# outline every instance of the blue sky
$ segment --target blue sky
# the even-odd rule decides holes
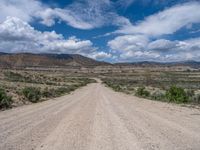
[[[196,0],[100,0],[36,0],[1,0],[0,5],[0,51],[5,52],[20,52],[43,53],[67,53],[79,54],[96,59],[113,62],[156,61],[168,62],[173,61],[180,61],[193,60],[200,61],[200,1]]]

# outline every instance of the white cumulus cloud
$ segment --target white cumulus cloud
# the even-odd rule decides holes
[[[75,37],[71,37],[67,39],[66,39],[62,36],[64,35],[58,34],[54,31],[48,32],[41,32],[37,30],[36,30],[32,27],[26,22],[23,21],[18,18],[11,17],[7,17],[7,18],[4,22],[0,24],[0,51],[9,52],[25,52],[46,53],[76,53],[86,55],[88,56],[96,51],[97,48],[94,47],[92,42],[89,40],[82,40],[78,39]]]
[[[174,6],[147,17],[143,20],[137,23],[131,25],[123,26],[118,30],[114,32],[120,34],[113,39],[109,41],[107,45],[111,50],[114,54],[117,51],[119,55],[118,59],[121,60],[133,61],[142,60],[167,61],[176,61],[192,59],[196,60],[200,60],[200,39],[196,38],[185,40],[179,41],[181,40],[172,40],[174,41],[162,38],[166,35],[172,35],[178,31],[183,28],[191,28],[195,24],[200,24],[200,11],[198,11],[200,8],[200,2],[196,1],[192,1]]]
[[[38,12],[42,11],[46,9],[46,5],[45,7],[40,1],[36,0],[1,0],[0,5],[0,22],[1,22],[5,21],[8,16],[16,17],[28,22],[30,22],[36,14]]]
[[[139,35],[126,35],[122,36],[119,36],[112,40],[107,43],[109,47],[113,53],[117,51],[119,54],[118,60],[129,61],[147,60],[160,61],[174,61],[191,60],[191,59],[195,60],[199,60],[200,58],[200,38],[194,38],[186,40],[180,41],[178,40],[172,41],[164,39],[160,39],[151,41],[147,37]]]
[[[112,58],[112,55],[111,54],[106,52],[101,51],[99,52],[95,52],[89,56],[95,59],[102,60],[110,58]]]
[[[119,36],[115,38],[115,39],[108,42],[108,45],[111,49],[123,52],[123,51],[136,50],[140,50],[144,49],[146,45],[147,45],[149,40],[148,39],[147,37],[140,35],[125,35],[123,36]]]
[[[131,24],[128,19],[122,16],[118,15],[113,6],[113,2],[109,0],[79,0],[75,1],[71,4],[63,8],[55,7],[53,8],[49,6],[44,4],[40,1],[36,0],[1,0],[0,7],[0,22],[3,22],[8,16],[15,17],[19,18],[25,21],[30,22],[35,20],[39,20],[43,24],[47,26],[53,26],[57,21],[61,21],[72,27],[80,29],[91,29],[109,25],[122,26]]]
[[[200,11],[198,11],[200,8],[200,2],[189,2],[187,3],[181,4],[165,9],[165,10],[155,14],[148,17],[144,20],[140,22],[135,25],[125,26],[121,28],[122,29],[116,31],[116,33],[133,34],[144,34],[150,36],[159,36],[167,34],[172,34],[184,27],[197,23],[200,23]]]

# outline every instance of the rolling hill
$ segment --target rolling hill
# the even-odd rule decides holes
[[[109,63],[97,61],[93,59],[85,57],[81,55],[75,54],[41,54],[21,53],[15,53],[11,54],[5,53],[0,53],[0,67],[6,68],[19,67],[59,67],[76,66],[83,67],[81,66],[87,67],[94,66],[109,65]]]

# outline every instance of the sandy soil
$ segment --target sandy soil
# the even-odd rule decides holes
[[[115,92],[100,83],[94,83],[80,89],[69,95],[36,104],[24,106],[2,112],[0,112],[0,150],[79,150],[151,150],[155,149],[168,150],[200,150],[200,111],[196,109],[181,107],[176,105],[141,99],[120,93]]]

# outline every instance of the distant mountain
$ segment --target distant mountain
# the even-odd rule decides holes
[[[182,65],[180,64],[187,66],[189,66],[193,68],[200,68],[200,62],[194,61],[185,61],[177,63],[179,64]]]
[[[74,67],[79,67],[77,68],[84,67],[93,67],[102,66],[106,69],[107,67],[104,67],[108,66],[108,70],[111,67],[121,68],[121,69],[129,67],[142,67],[146,68],[167,67],[171,67],[175,66],[180,67],[178,66],[185,67],[189,67],[193,68],[198,69],[200,68],[200,62],[192,61],[172,62],[159,62],[145,61],[141,62],[125,63],[118,63],[112,64],[105,62],[95,60],[78,54],[42,54],[22,53],[4,53],[0,52],[0,68],[17,68],[36,67],[40,67],[44,68],[46,67],[51,68],[59,67],[57,68]]]
[[[0,67],[6,68],[19,67],[63,67],[72,66],[85,67],[98,66],[105,65],[109,65],[109,63],[97,61],[93,59],[85,57],[81,55],[75,54],[41,54],[21,53],[11,53],[13,54],[7,53],[0,53]]]
[[[127,66],[142,67],[165,67],[180,66],[187,66],[193,68],[200,68],[200,62],[194,61],[190,60],[192,61],[188,61],[172,62],[160,62],[146,61],[138,62],[126,63],[128,62],[122,63],[117,63],[114,65],[123,66]]]

